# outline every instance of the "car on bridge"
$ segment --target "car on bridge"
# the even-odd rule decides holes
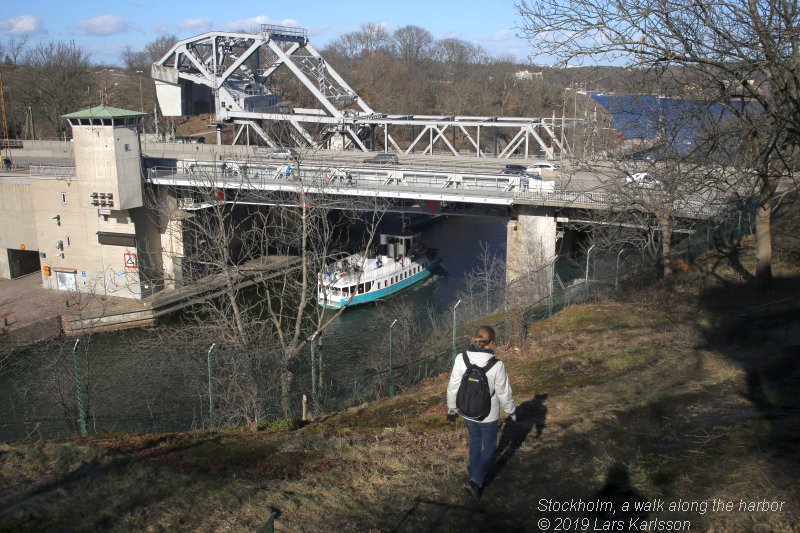
[[[280,159],[284,160],[296,158],[296,153],[290,148],[282,147],[269,149],[265,155],[266,159]]]
[[[528,173],[540,175],[541,177],[542,171],[555,171],[559,168],[554,164],[549,162],[545,162],[535,162],[527,166],[526,170]]]
[[[527,166],[519,164],[506,164],[501,170],[501,174],[505,173],[514,174],[520,174],[527,171]]]
[[[510,168],[505,168],[498,174],[508,176],[519,176],[525,178],[536,180],[542,180],[541,176],[537,174],[528,172],[523,168],[522,170],[518,169]],[[507,167],[516,166],[520,166],[518,165],[507,165]]]
[[[625,186],[629,187],[636,186],[644,188],[653,188],[660,187],[664,184],[658,178],[647,172],[638,172],[634,173],[629,173],[625,179]]]
[[[389,152],[380,152],[369,158],[363,160],[364,163],[379,164],[392,164],[396,165],[400,163],[397,155],[393,153]]]

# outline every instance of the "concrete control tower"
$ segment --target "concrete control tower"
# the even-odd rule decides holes
[[[130,298],[140,298],[149,293],[151,282],[144,282],[143,272],[152,271],[151,260],[140,253],[151,245],[160,250],[160,239],[157,228],[144,205],[139,135],[143,113],[114,108],[102,105],[65,115],[73,130],[75,161],[75,176],[5,176],[0,180],[1,202],[0,224],[14,231],[4,231],[1,244],[8,252],[0,263],[0,275],[11,278],[41,268],[42,283],[45,288]]]

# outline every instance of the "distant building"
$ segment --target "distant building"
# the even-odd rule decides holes
[[[514,73],[514,77],[518,80],[524,80],[543,79],[543,72],[539,71],[540,72],[532,72],[528,70],[521,70],[523,71],[518,71]]]

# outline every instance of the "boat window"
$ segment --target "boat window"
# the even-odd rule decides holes
[[[363,294],[364,292],[364,284],[359,284],[358,287],[358,294]]]
[[[369,292],[371,290],[372,286],[372,282],[366,282],[364,286],[365,290],[365,292]]]

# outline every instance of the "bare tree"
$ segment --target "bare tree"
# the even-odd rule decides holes
[[[378,217],[365,222],[360,212],[381,212],[385,208],[375,199],[361,201],[335,192],[335,186],[321,179],[326,169],[304,165],[305,153],[300,153],[286,166],[260,160],[199,163],[196,169],[187,169],[195,178],[194,186],[154,199],[155,208],[169,231],[177,232],[169,240],[180,244],[172,253],[173,268],[167,283],[212,290],[219,297],[208,300],[187,315],[188,325],[199,331],[213,330],[215,338],[244,349],[255,345],[270,346],[279,377],[281,410],[287,416],[292,410],[292,386],[296,361],[315,334],[324,330],[338,315],[337,311],[324,313],[317,300],[319,274],[327,264],[331,264],[348,237],[348,229],[356,223],[363,236],[355,245],[364,250],[369,250]],[[264,191],[258,184],[275,179],[291,182],[293,186],[277,192]],[[285,171],[288,165],[295,169],[292,175]]]
[[[28,94],[34,104],[45,113],[45,118],[53,132],[60,136],[65,133],[68,126],[60,117],[81,107],[85,103],[86,85],[91,65],[89,55],[86,51],[76,46],[74,42],[50,42],[42,43],[27,52],[24,57],[24,63],[27,68],[23,72],[28,88]],[[99,99],[94,100],[99,103]]]
[[[412,25],[407,25],[394,31],[392,38],[395,55],[401,59],[413,63],[418,63],[429,58],[433,47],[434,39],[430,32],[418,26]]]
[[[383,24],[371,22],[361,25],[358,31],[350,32],[343,35],[330,45],[339,54],[352,58],[375,53],[388,51],[391,43],[391,37]]]
[[[140,71],[145,72],[149,76],[151,65],[159,59],[174,46],[179,39],[175,34],[168,34],[159,37],[145,45],[144,49],[137,51],[130,46],[126,46],[121,54],[121,58],[126,68],[131,71]]]
[[[19,59],[23,52],[27,44],[28,40],[28,36],[23,36],[19,37],[13,37],[4,43],[0,42],[0,60],[8,64],[17,64]]]
[[[678,4],[664,0],[646,2],[579,0],[566,9],[556,0],[523,0],[516,6],[522,18],[522,32],[530,40],[535,56],[553,58],[562,63],[605,60],[621,61],[634,68],[646,70],[650,76],[683,90],[679,92],[715,102],[725,110],[718,121],[736,124],[727,131],[737,131],[738,140],[732,145],[747,146],[747,162],[731,159],[722,163],[738,170],[738,193],[746,188],[757,204],[756,231],[757,247],[756,282],[761,285],[772,280],[770,219],[779,185],[796,170],[794,162],[800,137],[800,71],[797,67],[797,51],[800,47],[800,11],[796,3],[779,0],[761,1],[729,0],[710,4],[701,0],[692,0]],[[719,139],[705,139],[698,150],[711,154],[719,144]]]

